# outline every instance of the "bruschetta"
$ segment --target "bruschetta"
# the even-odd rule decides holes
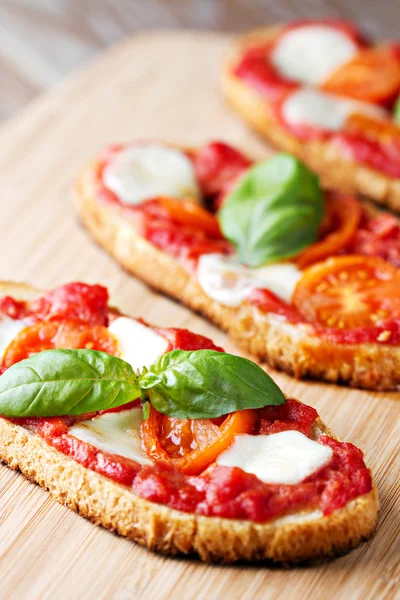
[[[290,563],[333,557],[348,551],[372,535],[377,521],[378,505],[377,492],[361,451],[349,443],[340,442],[323,423],[314,408],[285,397],[269,376],[252,361],[225,353],[208,339],[180,329],[157,329],[108,307],[107,289],[75,282],[43,294],[23,284],[0,284],[0,338],[1,342],[0,409],[0,459],[50,491],[54,498],[90,520],[150,548],[168,555],[196,555],[207,561],[263,560]]]
[[[211,142],[197,149],[183,149],[167,143],[143,141],[107,148],[82,173],[77,182],[76,201],[81,221],[96,240],[126,269],[156,289],[168,294],[211,319],[256,358],[299,378],[309,377],[372,390],[396,390],[400,387],[400,222],[395,216],[376,213],[352,196],[322,191],[315,176],[295,157],[284,153],[256,164],[236,149],[221,142]]]
[[[368,44],[353,25],[345,22],[332,20],[312,21],[308,20],[255,30],[239,40],[223,69],[223,92],[229,103],[246,122],[275,146],[296,155],[320,176],[325,186],[344,192],[366,196],[396,210],[400,211],[400,107],[396,108],[396,97],[400,98],[400,46],[398,42],[376,45]]]

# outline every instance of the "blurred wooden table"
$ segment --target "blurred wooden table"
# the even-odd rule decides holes
[[[191,28],[227,31],[241,31],[264,24],[296,18],[332,16],[356,20],[368,35],[377,38],[398,38],[400,27],[400,0],[316,0],[199,0],[0,0],[0,120],[12,115],[43,90],[54,84],[66,74],[89,61],[105,47],[128,35],[141,30],[157,28]]]

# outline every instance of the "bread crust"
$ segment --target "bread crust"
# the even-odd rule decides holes
[[[223,329],[246,351],[260,360],[297,378],[309,377],[336,383],[343,383],[349,386],[375,390],[400,390],[400,347],[376,344],[336,344],[325,341],[312,334],[307,326],[290,324],[276,315],[265,313],[247,301],[235,308],[226,307],[211,299],[203,292],[195,276],[189,273],[174,258],[158,249],[138,235],[134,222],[127,219],[117,205],[98,201],[98,183],[95,176],[98,171],[98,162],[86,167],[77,183],[76,192],[76,204],[82,222],[97,242],[111,254],[122,266],[154,288],[173,297],[190,308],[204,315]]]
[[[311,140],[305,142],[296,138],[286,129],[277,123],[265,99],[233,74],[233,68],[245,48],[252,45],[270,41],[282,30],[282,26],[273,26],[251,32],[240,39],[224,67],[222,77],[222,88],[226,99],[236,112],[256,131],[279,148],[297,156],[319,175],[323,186],[347,193],[364,195],[394,210],[400,211],[400,180],[381,172],[346,158],[335,145],[328,141]]]
[[[93,522],[136,542],[143,546],[166,555],[197,556],[205,561],[230,563],[242,560],[279,562],[287,565],[325,559],[346,553],[371,537],[376,527],[379,504],[376,486],[368,493],[353,500],[344,507],[325,517],[307,518],[307,513],[302,513],[303,518],[284,517],[265,523],[256,523],[249,521],[200,516],[175,510],[140,498],[127,488],[84,467],[47,444],[40,436],[0,417],[0,459],[13,469],[21,471],[27,479],[37,483],[49,491],[55,500],[65,505]],[[334,437],[330,431],[319,420],[318,429]]]

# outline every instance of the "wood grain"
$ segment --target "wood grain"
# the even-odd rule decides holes
[[[256,156],[266,155],[266,148],[225,107],[219,89],[218,68],[231,40],[228,35],[187,32],[140,35],[108,51],[99,61],[58,86],[0,129],[0,174],[2,220],[0,242],[0,278],[24,280],[45,289],[76,278],[109,285],[113,301],[129,314],[142,316],[158,325],[184,326],[209,336],[230,351],[239,352],[220,331],[179,305],[157,295],[116,267],[112,260],[96,247],[80,228],[71,205],[71,189],[78,169],[105,143],[139,137],[159,137],[186,144],[197,144],[216,137],[238,144]],[[366,392],[313,383],[297,382],[281,374],[273,374],[284,391],[316,407],[336,433],[362,447],[375,476],[380,493],[382,508],[377,533],[369,543],[341,559],[318,566],[290,571],[253,566],[225,567],[205,565],[195,561],[167,559],[150,553],[91,524],[51,500],[47,493],[2,466],[0,470],[0,597],[9,600],[64,598],[129,600],[145,598],[201,600],[223,598],[250,600],[261,598],[369,599],[395,598],[400,576],[398,568],[399,550],[399,405],[400,394]]]
[[[73,69],[87,63],[105,47],[132,33],[155,28],[191,28],[227,31],[243,31],[266,24],[298,18],[338,17],[356,21],[361,25],[366,34],[376,38],[399,38],[399,9],[398,0],[381,0],[377,2],[366,0],[308,0],[301,2],[290,0],[206,0],[197,1],[175,0],[42,0],[0,0],[0,51],[1,75],[0,120],[10,116],[41,90],[48,88]]]

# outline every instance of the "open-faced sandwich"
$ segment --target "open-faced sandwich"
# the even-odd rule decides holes
[[[325,558],[346,552],[373,534],[378,510],[377,492],[361,451],[349,443],[339,441],[321,421],[315,409],[285,396],[263,369],[245,358],[226,354],[205,337],[178,329],[157,329],[108,307],[106,288],[74,282],[43,295],[24,285],[0,285],[0,339],[1,343],[0,408],[0,459],[50,491],[54,498],[96,523],[164,554],[196,554],[203,559],[230,562],[242,559],[293,562]]]
[[[257,30],[240,39],[224,69],[223,87],[226,98],[236,111],[254,128],[279,148],[293,153],[322,177],[323,184],[346,193],[359,193],[400,211],[400,42],[370,45],[350,23],[332,20],[317,21],[303,21]]]
[[[246,156],[226,144],[213,142],[192,151],[163,143],[142,141],[109,148],[84,170],[77,184],[77,204],[81,219],[96,240],[126,268],[152,286],[202,313],[224,329],[247,351],[258,358],[297,377],[308,377],[376,390],[394,390],[400,388],[400,222],[393,216],[375,212],[350,195],[322,191],[314,174],[297,159],[286,153],[254,165]]]

